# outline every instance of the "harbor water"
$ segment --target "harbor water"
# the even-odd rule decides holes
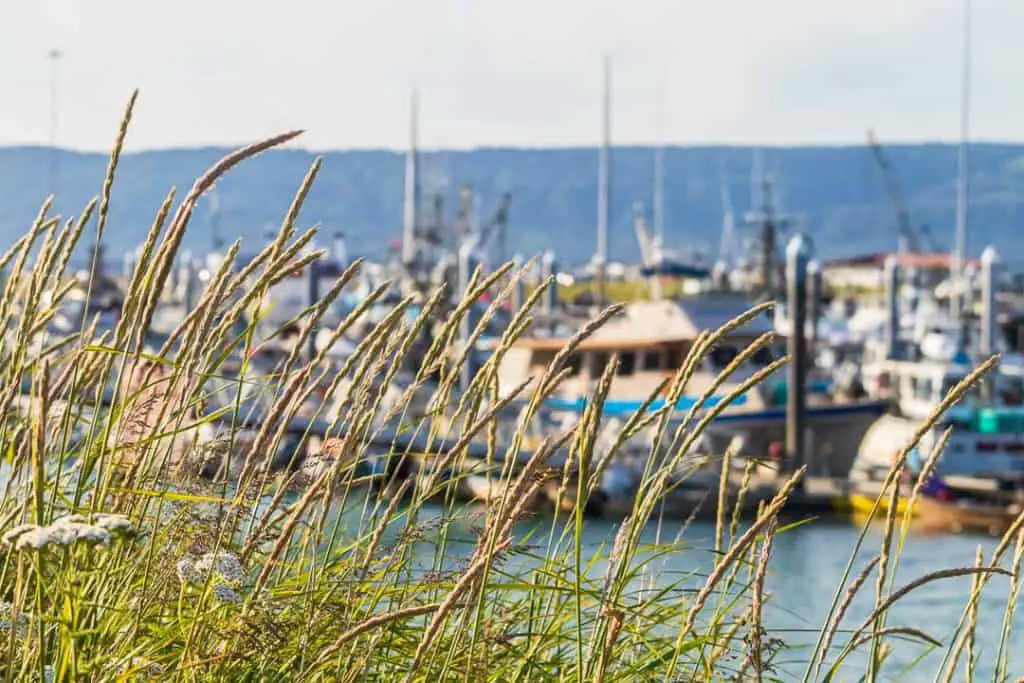
[[[816,519],[776,534],[765,589],[769,596],[763,615],[769,638],[779,638],[786,646],[774,660],[776,680],[800,680],[863,526],[846,517]],[[965,608],[973,581],[970,576],[939,580],[908,593],[889,613],[885,626],[909,626],[923,631],[943,644],[941,650],[897,637],[888,640],[892,647],[879,680],[933,681]],[[648,577],[657,585],[679,584],[680,600],[683,590],[699,587],[713,567],[715,523],[695,521],[687,526],[676,522],[650,523],[641,540],[641,544],[678,543],[680,548],[649,563]],[[973,565],[979,546],[989,558],[999,539],[978,535],[921,535],[909,533],[897,566],[896,588],[932,571]],[[992,576],[981,598],[977,627],[975,680],[992,680],[1009,588],[1009,577]],[[832,644],[830,665],[851,633],[868,617],[874,606],[876,574],[870,575],[850,607]],[[584,522],[583,557],[596,552],[606,555],[618,529],[617,522],[589,518]],[[1024,618],[1018,613],[1014,619],[1008,648],[1010,681],[1024,674]],[[850,581],[879,550],[883,533],[880,526],[870,528],[851,571]],[[857,680],[866,670],[867,646],[850,656],[837,680]],[[522,525],[516,535],[537,532],[533,539],[547,536],[550,520],[541,519]],[[470,553],[472,542],[450,544],[446,560],[458,562],[460,552]],[[422,569],[428,571],[434,555],[429,540],[422,548]],[[504,564],[520,563],[525,570],[532,561],[518,555]],[[606,564],[595,563],[591,575],[602,576]],[[966,655],[962,653],[959,666],[963,668]],[[1010,561],[1011,548],[1004,566]]]

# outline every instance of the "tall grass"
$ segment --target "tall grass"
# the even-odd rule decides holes
[[[370,330],[340,366],[323,350],[307,355],[308,341],[360,264],[354,264],[323,297],[298,317],[301,333],[292,353],[269,375],[250,366],[260,300],[271,287],[318,256],[304,252],[316,231],[297,228],[302,203],[320,168],[317,160],[302,181],[274,239],[251,262],[237,263],[238,243],[162,349],[147,348],[147,333],[197,202],[232,167],[299,134],[278,135],[231,153],[200,177],[178,205],[170,192],[146,237],[117,328],[101,335],[89,319],[71,339],[48,339],[43,332],[72,287],[66,268],[78,241],[102,237],[116,189],[117,162],[131,116],[134,95],[118,135],[93,222],[94,202],[62,226],[46,201],[28,232],[1,259],[5,281],[0,320],[5,333],[0,376],[4,490],[0,510],[4,557],[0,566],[0,675],[5,680],[563,681],[777,680],[776,659],[785,647],[763,624],[774,538],[788,528],[779,516],[804,472],[793,472],[746,526],[738,518],[753,470],[748,467],[736,508],[717,513],[714,566],[707,575],[650,583],[660,557],[684,551],[685,538],[649,547],[641,535],[677,484],[674,474],[699,467],[692,452],[703,429],[730,401],[705,409],[702,400],[680,424],[664,409],[632,415],[607,451],[596,452],[601,408],[616,367],[610,364],[579,422],[527,450],[525,429],[563,379],[571,352],[618,310],[610,307],[581,329],[541,376],[517,388],[498,385],[497,362],[529,328],[539,288],[515,315],[491,357],[462,392],[457,381],[466,353],[457,334],[471,303],[490,290],[493,309],[469,336],[474,339],[523,274],[513,263],[489,275],[477,273],[462,301],[446,309],[442,292],[429,292],[416,320],[406,320],[409,297]],[[892,580],[908,522],[889,512],[879,556],[849,582],[862,534],[812,652],[803,652],[807,680],[830,680],[847,660],[863,664],[867,681],[882,677],[890,640],[908,638],[946,653],[937,676],[952,675],[963,658],[970,672],[980,655],[973,638],[979,596],[995,573],[1012,575],[996,668],[1003,681],[1012,667],[1007,646],[1019,585],[1023,515],[991,556],[974,566],[937,571],[897,588]],[[649,458],[634,506],[607,545],[593,552],[583,542],[585,507],[622,445],[647,430],[659,457]],[[888,625],[892,605],[921,586],[963,574],[975,577],[954,640],[943,644],[919,625]],[[413,472],[387,481],[361,467],[389,424],[423,438],[435,455],[387,449],[388,473]],[[707,330],[665,389],[670,399],[681,396],[699,360],[723,334],[763,311],[764,305],[718,330]],[[485,507],[465,507],[456,497],[461,478],[482,468],[498,493]],[[859,627],[844,623],[847,607],[877,568],[875,610]],[[399,381],[399,368],[430,321],[436,321],[432,345],[412,376]],[[325,434],[304,433],[298,448],[279,456],[298,414],[331,422]],[[497,421],[514,405],[519,407],[514,438],[498,439]],[[336,341],[383,292],[383,288],[329,333]],[[572,514],[556,514],[546,490],[574,503]],[[245,410],[250,396],[259,395],[265,410],[253,424]],[[780,361],[748,380],[731,399],[779,368]],[[895,495],[901,460],[896,461],[883,496]],[[486,443],[486,458],[470,461],[469,447]],[[767,336],[723,372],[724,380]],[[728,504],[723,476],[719,504]]]

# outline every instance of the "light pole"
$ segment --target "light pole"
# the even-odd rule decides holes
[[[50,49],[48,53],[50,68],[50,126],[49,135],[50,157],[50,171],[51,193],[56,196],[58,188],[58,153],[56,145],[57,135],[58,89],[58,77],[59,63],[63,55],[60,49]]]

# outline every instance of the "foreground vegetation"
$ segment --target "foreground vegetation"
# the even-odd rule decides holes
[[[545,442],[522,466],[502,469],[507,494],[471,514],[452,503],[453,478],[471,434],[487,440],[492,458],[522,450],[520,441],[497,443],[495,358],[487,362],[464,393],[455,389],[461,357],[455,334],[470,301],[489,289],[495,308],[511,295],[512,264],[487,277],[478,274],[462,302],[448,316],[404,398],[427,386],[439,405],[453,405],[463,436],[416,482],[393,481],[390,496],[370,495],[358,464],[385,411],[402,413],[408,402],[381,403],[422,326],[442,302],[435,292],[412,323],[401,314],[409,299],[373,328],[340,370],[326,365],[323,353],[304,359],[305,339],[357,266],[302,316],[303,336],[272,377],[224,372],[233,350],[243,359],[254,342],[252,325],[239,337],[234,323],[254,315],[263,291],[316,256],[300,255],[316,231],[298,232],[295,219],[320,166],[311,167],[272,242],[251,262],[236,265],[237,244],[164,348],[145,350],[145,335],[193,210],[202,194],[237,163],[294,137],[288,133],[237,151],[208,170],[176,206],[173,192],[158,210],[117,328],[100,336],[88,325],[74,338],[34,343],[70,287],[66,271],[73,247],[84,238],[103,239],[130,104],[98,201],[64,224],[43,208],[31,230],[0,259],[6,280],[0,315],[7,341],[0,370],[5,495],[0,507],[3,558],[0,567],[0,676],[5,680],[362,680],[558,681],[777,680],[776,661],[786,646],[763,625],[774,539],[787,530],[778,515],[801,476],[800,471],[746,524],[721,507],[716,527],[713,571],[676,581],[655,580],[652,562],[681,545],[643,546],[640,539],[710,414],[670,429],[665,411],[639,413],[626,423],[618,445],[641,429],[655,428],[669,462],[646,472],[634,508],[601,550],[584,549],[582,504],[568,515],[528,518],[531,496],[552,481],[580,501],[593,494],[603,468],[617,450],[595,451],[600,406],[615,368],[612,363],[579,424]],[[805,680],[828,680],[848,661],[863,669],[867,681],[882,677],[891,641],[901,637],[944,652],[940,679],[977,664],[973,633],[979,596],[996,573],[1011,577],[1001,646],[988,648],[999,681],[1009,672],[1008,638],[1017,594],[1024,516],[977,567],[951,568],[896,586],[895,575],[909,520],[889,515],[877,557],[855,566],[865,535],[855,547],[813,651],[801,651]],[[319,384],[352,378],[333,431],[336,456],[301,480],[270,467],[289,421]],[[890,607],[922,585],[968,574],[975,581],[953,638],[941,644],[918,625],[889,624]],[[241,441],[238,411],[204,409],[210,389],[236,392],[253,383],[265,388],[269,408],[252,439]],[[579,334],[541,377],[521,389],[523,424],[564,376],[563,364],[571,349],[614,311],[610,308]],[[197,476],[190,459],[213,451],[228,455],[230,477]],[[708,331],[668,387],[669,395],[680,395],[694,363],[723,331]],[[874,586],[875,610],[860,624],[843,619],[852,598]],[[509,325],[495,356],[527,328],[538,290]],[[549,468],[545,457],[556,451],[570,454],[562,469]],[[111,389],[116,399],[108,408],[96,408]],[[213,441],[202,434],[216,420],[219,432]],[[409,430],[431,426],[410,415]]]

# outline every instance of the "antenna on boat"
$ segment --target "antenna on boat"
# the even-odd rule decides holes
[[[966,259],[969,191],[968,166],[969,162],[968,149],[970,101],[971,49],[971,0],[963,0],[964,19],[963,28],[960,115],[960,136],[957,163],[958,180],[957,185],[956,228],[954,252],[951,261],[951,278],[952,291],[950,303],[954,320],[960,325],[964,306],[964,293],[960,290],[964,285],[963,273]]]
[[[608,249],[609,192],[611,183],[610,154],[611,101],[610,97],[611,87],[611,66],[610,57],[606,54],[603,61],[603,98],[602,143],[599,153],[598,188],[597,245],[595,257],[597,294],[596,298],[598,305],[603,305],[605,298],[605,280]]]
[[[410,136],[409,147],[406,153],[404,199],[402,245],[402,252],[401,256],[403,265],[408,269],[416,259],[416,243],[418,223],[418,214],[420,201],[418,145],[418,119],[419,99],[418,90],[414,88],[411,94],[410,103]]]

